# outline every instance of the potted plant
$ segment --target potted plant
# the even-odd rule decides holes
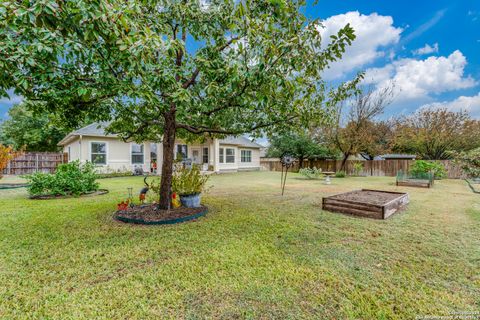
[[[175,172],[172,178],[172,191],[180,196],[180,200],[182,205],[189,208],[200,207],[201,198],[201,194],[205,189],[206,184],[208,180],[209,176],[201,174],[199,167],[196,165],[194,165],[190,168],[183,168]]]

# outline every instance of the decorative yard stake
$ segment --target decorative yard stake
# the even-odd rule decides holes
[[[282,165],[281,183],[282,193],[282,197],[284,194],[284,192],[286,181],[288,170],[294,163],[294,158],[291,156],[287,154],[285,154],[281,157],[280,161]],[[284,172],[284,168],[285,170],[285,175]]]

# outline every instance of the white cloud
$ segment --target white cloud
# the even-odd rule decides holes
[[[473,96],[461,96],[456,99],[452,101],[434,102],[436,103],[426,104],[420,108],[446,108],[449,110],[458,112],[459,111],[464,110],[470,113],[470,115],[474,118],[480,119],[480,91],[477,95]]]
[[[438,53],[439,49],[439,47],[438,43],[436,43],[431,46],[428,44],[427,44],[423,47],[413,51],[411,52],[415,55],[424,55],[434,53]]]
[[[5,105],[13,105],[22,102],[23,98],[22,96],[15,95],[13,91],[14,90],[7,90],[7,94],[9,95],[9,98],[4,97],[0,98],[0,104]]]
[[[409,59],[403,59],[397,60],[380,68],[372,68],[367,70],[365,82],[375,84],[379,87],[385,86],[393,81],[398,92],[396,102],[412,99],[421,100],[425,101],[431,99],[433,94],[439,94],[450,91],[469,88],[478,84],[471,76],[465,76],[464,71],[467,61],[464,55],[458,49],[447,57],[442,56],[438,57],[431,56],[423,60]]]
[[[326,79],[333,79],[338,78],[351,71],[360,71],[361,68],[370,63],[374,62],[377,58],[385,56],[385,47],[398,43],[400,39],[400,35],[403,29],[394,27],[392,16],[382,16],[375,13],[368,15],[361,14],[357,11],[354,11],[330,17],[322,22],[324,28],[319,29],[324,40],[322,45],[326,46],[330,41],[330,35],[335,34],[348,23],[354,28],[356,37],[351,46],[346,48],[346,52],[341,60],[332,64],[330,69],[326,71],[324,75]]]

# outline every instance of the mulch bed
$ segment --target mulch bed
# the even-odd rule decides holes
[[[58,199],[74,198],[83,197],[89,197],[94,196],[107,194],[109,191],[105,189],[99,189],[98,191],[86,193],[79,196],[69,195],[47,195],[31,196],[30,199],[39,200]]]
[[[196,219],[201,216],[205,215],[208,209],[204,206],[196,208],[189,208],[183,207],[167,210],[162,210],[158,209],[157,204],[150,204],[146,205],[136,206],[126,210],[122,210],[115,212],[115,218],[123,222],[142,224],[170,224],[182,222]]]

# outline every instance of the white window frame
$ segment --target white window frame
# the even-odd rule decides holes
[[[223,163],[221,164],[225,163],[225,152],[224,148],[219,148],[219,163]]]
[[[235,156],[235,148],[225,148],[225,163],[232,164],[236,163],[235,158],[236,154]],[[227,155],[228,150],[232,150],[233,152],[233,154],[231,155]],[[229,159],[229,157],[233,157],[233,161],[228,161]]]
[[[72,161],[71,160],[71,146],[68,146],[68,150],[67,148],[68,152],[67,150],[68,156],[68,162]]]
[[[107,166],[108,164],[108,155],[109,147],[108,142],[104,141],[90,141],[89,146],[89,161],[91,162],[96,166],[102,167],[103,166]],[[105,144],[105,164],[103,164],[93,163],[92,159],[92,144],[95,144],[93,143],[100,144]],[[99,153],[94,153],[97,154],[101,154]]]
[[[240,159],[242,163],[252,163],[252,150],[247,149],[243,149],[239,151],[241,152],[240,156]],[[249,157],[248,155],[249,161],[244,161],[244,158],[247,158],[247,156],[243,154],[245,153],[249,153]]]
[[[144,165],[145,163],[145,152],[146,148],[144,143],[140,144],[134,143],[136,142],[131,142],[130,145],[130,164],[133,165]],[[133,145],[138,145],[142,146],[142,155],[143,161],[141,162],[135,162],[135,164],[132,160],[134,154],[133,153]],[[138,155],[140,154],[135,154]]]

